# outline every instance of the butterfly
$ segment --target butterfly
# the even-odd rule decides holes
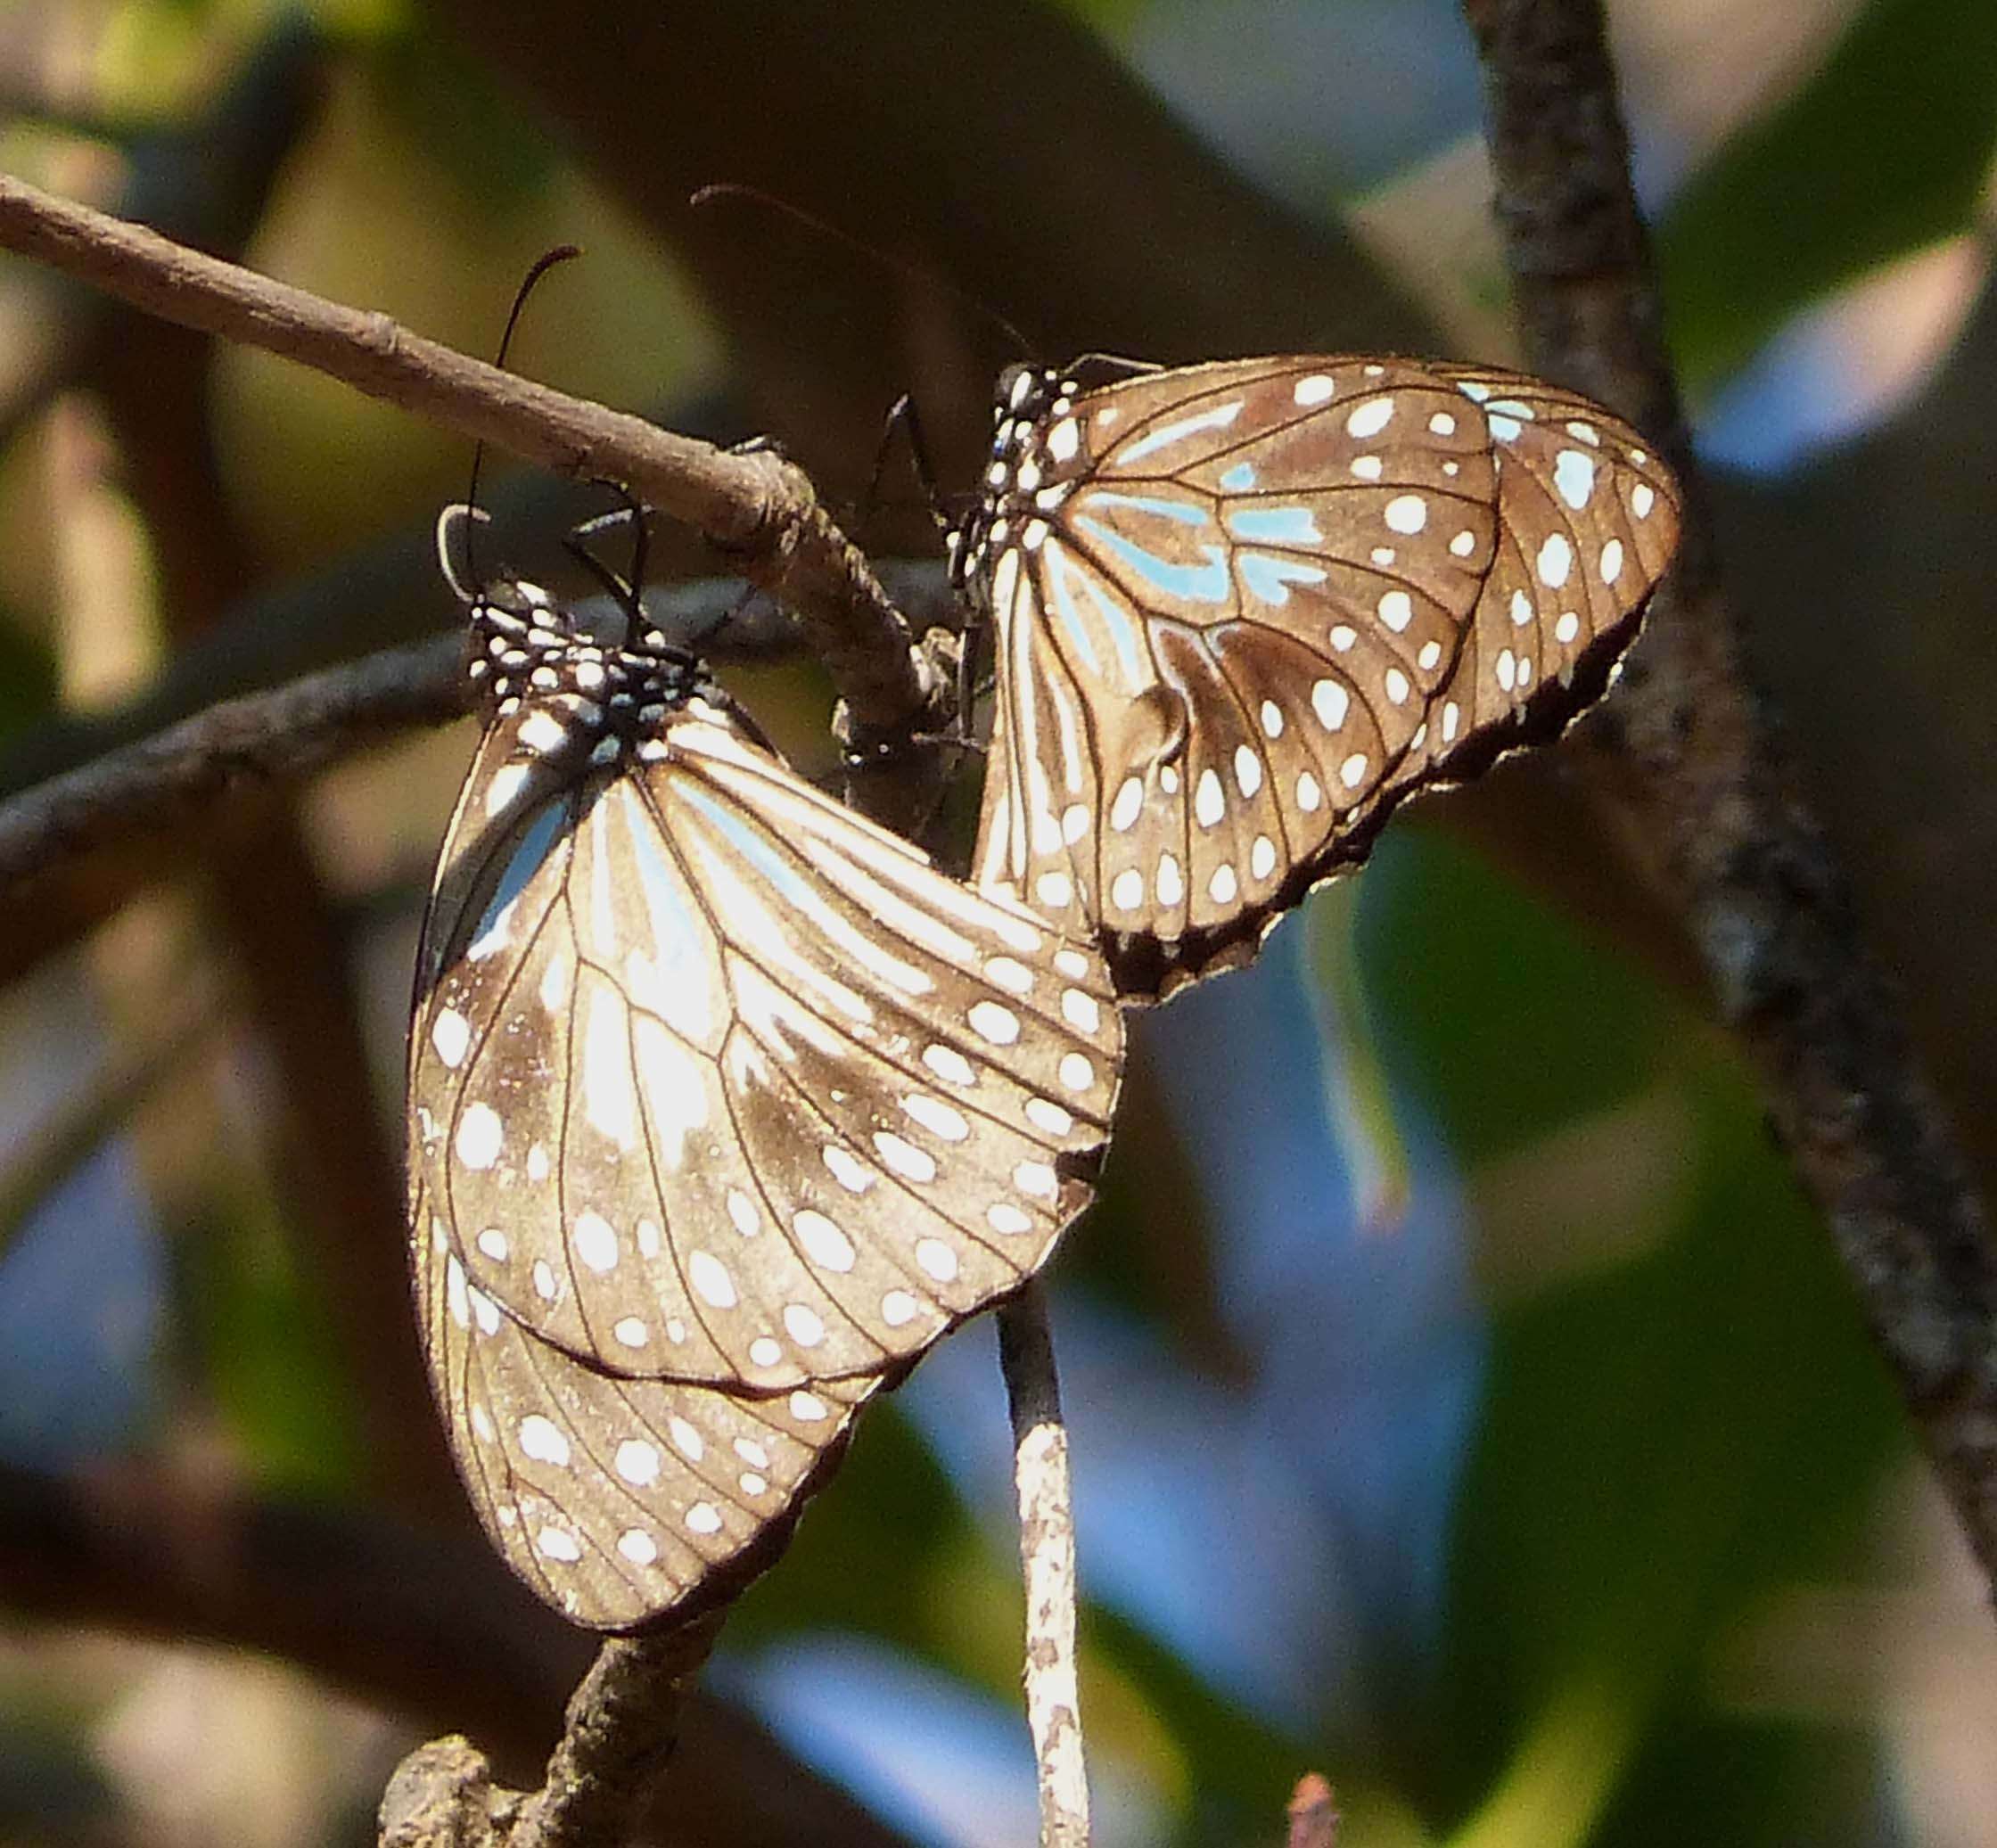
[[[540,587],[511,578],[470,588],[452,561],[463,508],[439,526],[447,573],[469,605],[470,664],[486,727],[443,843],[421,939],[408,1059],[410,1232],[419,1317],[431,1378],[463,1479],[490,1539],[529,1585],[579,1624],[621,1630],[721,1600],[767,1564],[841,1452],[856,1410],[947,1330],[1031,1277],[1089,1198],[1122,1075],[1122,1031],[1103,957],[1011,901],[979,893],[797,776],[699,666],[631,610],[628,633],[606,644]]]
[[[1507,749],[1555,735],[1605,689],[1678,540],[1681,497],[1672,475],[1630,426],[1585,398],[1507,370],[1363,357],[1233,360],[1143,374],[1089,390],[1061,373],[1015,366],[1001,376],[990,458],[978,505],[950,535],[951,577],[995,630],[997,694],[976,857],[981,884],[1021,897],[1063,931],[1101,932],[1121,991],[1156,998],[1204,972],[1248,961],[1274,921],[1313,885],[1362,859],[1388,814],[1415,791],[1474,775]]]

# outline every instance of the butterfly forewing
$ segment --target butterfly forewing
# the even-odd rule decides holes
[[[473,605],[490,717],[441,855],[422,948],[410,1051],[412,1232],[433,1376],[481,1517],[528,1581],[581,1622],[619,1628],[659,1614],[783,1527],[860,1399],[898,1376],[931,1340],[1033,1274],[1088,1197],[1121,1075],[1122,1029],[1103,957],[1013,903],[974,891],[794,776],[684,661],[589,645],[541,593],[511,586],[515,608]]]
[[[1498,507],[1500,540],[1456,671],[1429,711],[1427,734],[1400,773],[1404,782],[1474,764],[1503,746],[1510,727],[1539,710],[1552,712],[1554,727],[1598,694],[1676,545],[1680,516],[1676,481],[1628,427],[1584,398],[1516,374],[1453,366],[1447,376],[1482,409],[1500,460]]]
[[[1628,427],[1582,399],[1508,373],[1346,357],[1228,362],[1148,374],[1086,392],[1054,374],[1011,374],[983,504],[955,541],[957,572],[980,587],[996,627],[998,693],[979,846],[981,875],[1069,927],[1106,931],[1121,984],[1143,995],[1251,952],[1268,921],[1317,879],[1361,856],[1378,822],[1403,794],[1522,737],[1521,720],[1557,724],[1593,695],[1669,556],[1676,530],[1676,490]]]
[[[441,974],[418,1022],[415,1087],[436,1113],[425,1158],[461,1236],[472,1280],[533,1332],[601,1366],[773,1389],[898,1360],[1034,1270],[1088,1195],[1073,1167],[1101,1147],[1121,1062],[1119,1027],[1100,960],[1060,943],[1043,923],[941,877],[914,851],[806,786],[735,731],[721,710],[700,700],[662,719],[652,756],[549,801],[561,817],[535,870],[505,883],[464,956]]]

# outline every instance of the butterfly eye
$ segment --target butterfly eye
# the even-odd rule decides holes
[[[957,540],[994,629],[998,694],[979,836],[980,875],[1072,931],[1105,934],[1120,988],[1141,998],[1170,990],[1213,962],[1236,963],[1311,884],[1361,860],[1386,816],[1412,793],[1473,774],[1507,749],[1555,735],[1607,687],[1677,543],[1679,490],[1636,432],[1602,407],[1538,381],[1499,371],[1343,356],[1229,362],[1149,374],[1021,409],[1017,368],[1000,375],[1000,414],[1033,417],[1024,447],[1063,465],[1053,494],[1019,471],[991,478]]]

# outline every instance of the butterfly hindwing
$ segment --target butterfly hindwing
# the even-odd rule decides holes
[[[759,1549],[773,1547],[842,1450],[853,1411],[877,1386],[871,1376],[757,1397],[678,1381],[628,1378],[600,1372],[529,1333],[470,1282],[448,1228],[419,1186],[412,1210],[424,1342],[455,1454],[491,1540],[527,1581],[573,1620],[601,1629],[627,1628],[744,1575]]]
[[[1225,362],[1149,374],[1086,391],[1056,374],[1008,374],[984,500],[952,546],[957,576],[979,588],[995,628],[998,688],[981,832],[980,874],[1064,925],[1105,932],[1121,986],[1141,997],[1250,953],[1268,923],[1316,880],[1361,857],[1384,816],[1408,793],[1569,719],[1600,687],[1676,541],[1676,489],[1629,428],[1586,400],[1508,372],[1350,357]]]

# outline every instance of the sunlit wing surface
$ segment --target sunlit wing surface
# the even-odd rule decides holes
[[[954,538],[953,566],[990,609],[998,689],[978,845],[981,883],[1017,895],[1064,930],[1103,932],[1121,990],[1142,998],[1250,956],[1270,923],[1315,883],[1360,859],[1389,811],[1416,790],[1475,772],[1506,748],[1554,735],[1604,689],[1677,542],[1676,483],[1631,428],[1589,401],[1512,373],[1387,359],[1323,357],[1228,362],[1146,374],[1084,392],[1056,374],[1008,374],[983,503]]]
[[[444,845],[421,951],[409,1060],[412,1230],[431,1366],[464,1475],[489,1532],[528,1581],[580,1622],[623,1628],[678,1605],[786,1523],[859,1403],[953,1325],[1019,1286],[1087,1202],[1121,1078],[1122,1031],[1103,957],[1024,910],[938,874],[918,852],[810,788],[763,747],[686,662],[578,639],[561,610],[528,587],[510,587],[514,609],[473,604],[489,721]]]

